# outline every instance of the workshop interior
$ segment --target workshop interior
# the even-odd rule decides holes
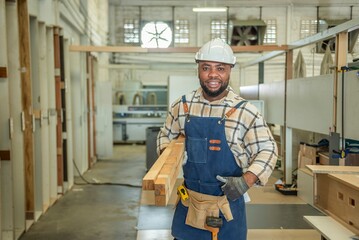
[[[183,177],[181,162],[184,156],[184,139],[172,141],[165,155],[158,156],[156,149],[156,138],[165,121],[172,103],[181,96],[200,87],[194,54],[209,40],[219,38],[230,45],[237,60],[231,72],[230,85],[238,94],[256,107],[267,123],[278,147],[278,159],[269,181],[265,186],[252,188],[248,191],[251,201],[246,203],[249,240],[274,239],[284,240],[359,239],[359,2],[355,0],[221,0],[0,0],[0,240],[65,239],[172,240],[171,227],[174,206],[181,192]],[[209,224],[215,226],[212,239],[217,238],[216,232],[222,223],[210,218]]]

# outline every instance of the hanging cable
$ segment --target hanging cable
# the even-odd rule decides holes
[[[120,183],[104,182],[91,182],[84,178],[84,177],[80,172],[77,166],[75,161],[73,160],[74,165],[80,177],[85,183],[78,183],[74,182],[75,185],[110,185],[123,186],[135,188],[142,188],[142,186],[140,185],[136,185],[124,183]]]

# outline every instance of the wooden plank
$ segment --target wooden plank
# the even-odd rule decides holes
[[[19,27],[19,56],[21,79],[22,103],[24,115],[24,157],[25,179],[25,198],[26,215],[28,219],[33,219],[35,207],[35,196],[34,189],[35,191],[34,181],[34,144],[33,135],[32,110],[32,88],[31,75],[30,52],[30,32],[29,27],[28,0],[17,0],[17,12]]]
[[[0,78],[7,78],[7,68],[5,67],[0,67]]]
[[[355,174],[359,174],[359,166],[340,166],[314,165],[307,165],[306,167],[314,173],[346,173]]]
[[[68,50],[75,52],[103,52],[126,53],[196,53],[199,49],[199,47],[180,47],[158,48],[147,48],[127,46],[104,46],[82,45],[71,45]],[[282,46],[274,45],[257,45],[255,46],[231,46],[232,50],[236,53],[245,52],[256,52],[277,51],[283,51],[288,49],[288,45],[280,45]]]
[[[10,150],[0,150],[0,160],[3,161],[10,161],[11,159],[11,157]]]
[[[154,163],[145,176],[144,176],[142,184],[142,189],[145,190],[155,190],[155,181],[160,173],[161,170],[168,159],[171,155],[172,150],[176,145],[176,143],[182,145],[183,147],[184,143],[184,137],[180,136],[178,139],[171,141],[169,145],[168,146]],[[176,154],[177,153],[172,153],[172,154]],[[169,160],[172,161],[174,160]]]
[[[157,206],[166,206],[169,201],[175,186],[179,172],[181,168],[184,149],[184,139],[182,138],[176,141],[172,148],[171,152],[166,161],[161,169],[159,174],[155,182],[155,202]]]
[[[154,183],[162,167],[165,162],[171,151],[170,147],[171,143],[165,150],[154,163],[147,173],[144,177],[142,183],[142,189],[145,190],[155,190]]]

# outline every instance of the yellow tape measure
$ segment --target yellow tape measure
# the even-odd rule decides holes
[[[177,191],[183,201],[187,200],[189,198],[186,188],[182,185],[180,185],[177,189]]]

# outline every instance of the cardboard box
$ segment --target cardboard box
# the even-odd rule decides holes
[[[300,150],[298,156],[298,168],[302,168],[306,166],[307,165],[316,165],[318,162],[319,164],[319,153],[326,152],[328,151],[328,147],[326,146],[319,146],[309,145],[302,143],[300,145]],[[329,159],[328,162],[329,164]]]
[[[323,153],[319,153],[319,164],[324,165],[329,165],[329,153],[327,152],[321,152]]]

